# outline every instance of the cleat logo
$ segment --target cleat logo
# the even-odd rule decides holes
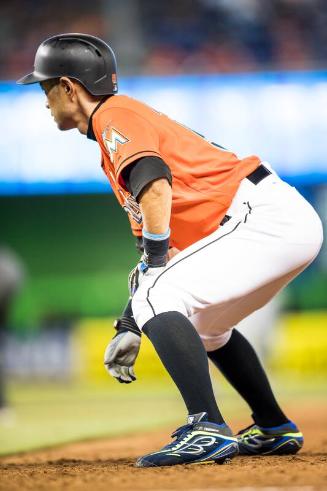
[[[201,454],[206,452],[206,448],[211,446],[216,443],[216,438],[212,436],[199,436],[190,442],[183,445],[177,449],[176,447],[176,453],[181,454],[201,455]]]
[[[129,142],[129,139],[127,138],[123,135],[117,130],[115,128],[111,127],[110,132],[108,127],[107,127],[102,134],[102,138],[105,145],[110,155],[110,158],[113,163],[114,153],[117,153],[118,144],[122,145]]]
[[[261,448],[261,447],[269,445],[275,442],[275,438],[271,438],[267,439],[266,438],[262,439],[251,436],[252,437],[247,437],[243,439],[245,440],[244,442],[245,444],[254,448]]]

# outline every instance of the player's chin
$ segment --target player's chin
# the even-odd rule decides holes
[[[71,121],[63,120],[59,120],[55,119],[55,121],[59,130],[64,131],[65,131],[76,128],[75,127],[75,126]]]

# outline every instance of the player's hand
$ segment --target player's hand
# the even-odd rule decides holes
[[[104,358],[104,363],[106,368],[110,375],[117,379],[121,383],[130,383],[136,380],[136,378],[133,367],[139,352],[141,341],[141,333],[132,317],[122,317],[116,321],[115,326],[118,332],[108,345],[105,351]]]
[[[177,255],[180,251],[180,250],[175,247],[171,247],[170,249],[169,247],[168,256],[168,261],[170,260]]]
[[[130,295],[132,298],[138,288],[145,277],[149,277],[158,276],[165,268],[165,264],[158,266],[150,266],[147,262],[146,257],[144,254],[141,259],[135,268],[129,273],[128,282],[128,287]]]

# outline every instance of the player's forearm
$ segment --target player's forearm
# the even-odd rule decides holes
[[[143,226],[146,231],[152,234],[164,234],[168,229],[170,220],[172,197],[172,189],[167,179],[158,179],[158,180],[151,182],[144,190],[139,200],[143,221]]]

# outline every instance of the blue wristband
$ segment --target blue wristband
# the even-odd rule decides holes
[[[154,234],[147,232],[143,227],[142,233],[143,237],[147,239],[160,241],[169,238],[170,234],[170,227],[165,233],[159,234]]]

